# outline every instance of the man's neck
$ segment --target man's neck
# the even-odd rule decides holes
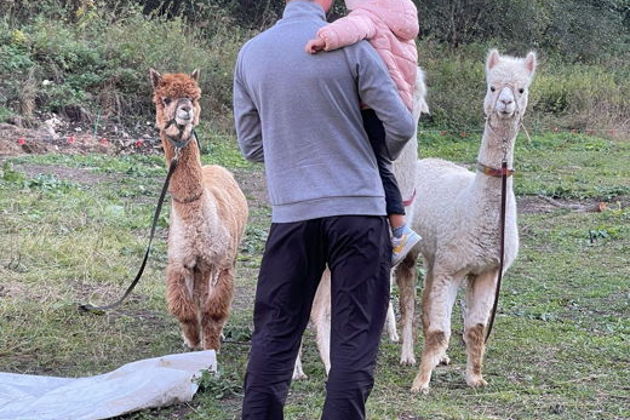
[[[283,14],[283,19],[297,17],[305,14],[312,15],[315,13],[321,14],[321,18],[325,20],[325,12],[323,8],[317,1],[309,0],[288,0],[286,4],[285,10]]]

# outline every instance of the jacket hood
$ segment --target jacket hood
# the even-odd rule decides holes
[[[418,13],[415,4],[410,0],[345,0],[346,8],[352,11],[362,9],[370,12],[380,18],[396,36],[404,41],[412,40],[416,38],[419,32]]]

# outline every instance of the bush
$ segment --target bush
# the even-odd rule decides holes
[[[232,69],[236,54],[245,37],[245,32],[241,30],[226,16],[215,17],[211,31],[192,27],[182,18],[148,17],[137,7],[130,7],[114,18],[110,13],[110,9],[94,7],[76,23],[46,18],[42,15],[14,28],[6,18],[0,26],[0,106],[17,110],[21,101],[20,88],[29,78],[27,70],[32,68],[32,78],[36,88],[36,101],[40,110],[67,114],[66,110],[80,107],[87,118],[97,115],[108,117],[128,124],[141,119],[145,121],[153,114],[148,70],[151,66],[162,72],[189,72],[196,68],[201,69],[201,78],[203,118],[210,118],[218,128],[225,130],[231,127],[230,113]]]
[[[547,58],[543,51],[539,51],[539,66],[530,91],[529,108],[526,115],[527,124],[535,128],[542,129],[556,127],[585,130],[592,129],[628,128],[627,115],[630,115],[630,83],[630,67],[608,67],[597,64],[566,63],[554,58]],[[431,117],[423,125],[430,128],[469,131],[482,128],[483,120],[482,100],[485,94],[484,64],[488,49],[498,47],[501,53],[509,52],[517,56],[524,56],[529,49],[508,49],[499,42],[479,43],[453,48],[434,41],[423,41],[418,44],[421,66],[426,70],[429,89],[428,103],[431,110]]]
[[[566,59],[579,62],[600,62],[620,54],[628,55],[628,21],[629,17],[626,0],[571,0],[567,1],[495,0],[428,0],[424,1],[414,0],[419,9],[422,37],[439,41],[456,48],[464,45],[495,40],[500,40],[505,49],[532,48],[540,48],[551,54],[557,54]]]
[[[36,112],[55,112],[79,119],[105,118],[127,124],[145,124],[153,115],[147,71],[151,66],[162,72],[201,70],[203,120],[220,133],[232,132],[231,94],[233,65],[240,45],[257,31],[243,28],[269,26],[283,9],[284,2],[241,0],[119,0],[112,2],[89,0],[45,0],[37,2],[6,0],[0,22],[0,119],[7,119],[17,114],[29,118]],[[627,63],[628,13],[624,13],[623,0],[551,2],[520,0],[476,1],[460,0],[430,1],[418,2],[424,39],[418,42],[420,63],[427,72],[432,115],[424,126],[469,132],[483,125],[482,101],[485,90],[483,67],[488,48],[497,47],[502,52],[521,56],[531,49],[537,50],[541,63],[532,89],[527,121],[535,127],[598,128],[627,128],[630,69]],[[344,14],[343,2],[338,1],[332,15]]]
[[[431,113],[429,126],[440,129],[450,129],[460,131],[470,131],[476,127],[481,127],[483,114],[482,107],[482,102],[485,92],[484,61],[485,53],[480,53],[478,57],[457,55],[448,49],[430,42],[420,44],[420,64],[426,71],[428,87],[428,102]]]
[[[582,129],[619,127],[628,124],[627,117],[630,113],[630,104],[628,100],[630,93],[630,86],[627,82],[630,75],[627,68],[623,69],[606,68],[600,65],[566,64],[549,62],[542,69],[535,82],[530,101],[534,112],[541,121],[548,120],[546,125],[555,124],[561,127]]]

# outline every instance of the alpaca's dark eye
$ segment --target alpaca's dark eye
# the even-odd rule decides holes
[[[523,94],[524,93],[524,89],[522,88],[520,88],[519,91],[520,94]]]
[[[172,101],[171,98],[163,98],[163,100],[164,104],[168,106]]]
[[[492,92],[495,92],[496,88],[493,86],[491,86],[490,89]]]

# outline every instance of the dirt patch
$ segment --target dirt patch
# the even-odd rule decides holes
[[[147,133],[137,136],[131,136],[127,133],[123,136],[118,134],[97,136],[89,133],[87,129],[78,132],[72,131],[57,133],[44,126],[40,128],[32,129],[15,126],[10,124],[2,123],[0,127],[0,156],[14,156],[26,154],[42,154],[46,153],[77,154],[100,153],[115,155],[135,153],[152,154],[162,149],[159,139]]]
[[[528,214],[551,213],[557,211],[559,208],[543,200],[536,196],[524,196],[517,198],[517,206],[519,214]]]
[[[20,301],[41,302],[45,302],[58,299],[57,290],[46,286],[35,287],[16,281],[8,280],[4,280],[3,284],[0,287],[0,298],[9,300]],[[0,276],[4,277],[1,268],[0,270]]]
[[[72,279],[67,281],[68,288],[72,290],[77,300],[83,303],[92,303],[95,305],[105,305],[116,301],[121,297],[122,290],[120,285],[108,284],[91,284]],[[134,292],[124,301],[127,303],[131,302],[140,303],[148,301],[148,297]]]
[[[2,123],[0,126],[0,156],[13,156],[28,153],[46,153],[49,151],[48,146],[45,142],[39,141],[29,141],[26,139],[41,138],[46,138],[46,132],[42,130],[23,128],[9,124]]]
[[[6,282],[0,286],[0,298],[13,298],[19,296],[26,296],[26,287],[22,284],[14,282]]]
[[[623,208],[630,206],[630,196],[624,196],[618,197],[610,203],[603,202],[593,199],[582,200],[560,199],[553,199],[537,196],[525,196],[517,198],[518,214],[532,214],[551,213],[560,210],[566,210],[580,212],[597,212],[604,211],[612,206],[617,207],[617,202]]]
[[[266,183],[266,179],[263,174],[249,170],[233,170],[234,175],[239,185],[250,202],[252,201],[257,204],[268,205],[268,195]]]

